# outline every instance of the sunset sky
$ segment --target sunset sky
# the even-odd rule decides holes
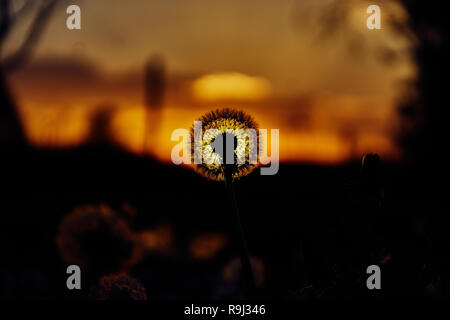
[[[144,68],[149,58],[155,54],[162,56],[167,72],[167,89],[159,123],[152,135],[151,153],[168,162],[174,142],[170,141],[170,133],[177,128],[189,128],[194,120],[209,110],[219,107],[232,107],[245,110],[254,115],[261,128],[280,129],[280,157],[282,161],[308,161],[324,163],[337,163],[370,151],[393,157],[397,156],[393,135],[398,125],[396,103],[404,89],[404,83],[414,76],[414,66],[409,55],[411,44],[407,37],[393,31],[390,21],[402,21],[407,17],[396,1],[381,1],[382,30],[367,30],[366,23],[368,2],[352,0],[295,1],[281,0],[218,1],[214,0],[165,0],[143,1],[97,0],[62,2],[56,9],[29,64],[9,78],[29,140],[37,146],[72,146],[82,144],[88,135],[91,115],[101,108],[112,108],[111,128],[115,141],[132,152],[142,152],[145,131]],[[68,30],[65,25],[67,4],[79,4],[82,17],[82,30]],[[21,21],[10,36],[5,51],[11,51],[18,46],[32,18],[32,13]],[[19,8],[21,0],[14,3]]]

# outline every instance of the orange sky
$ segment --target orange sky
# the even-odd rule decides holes
[[[170,141],[170,133],[177,128],[189,128],[196,118],[215,107],[233,107],[246,110],[254,116],[261,128],[280,129],[280,157],[282,161],[308,161],[326,163],[337,163],[367,151],[376,152],[386,156],[396,156],[393,134],[397,125],[395,103],[403,87],[401,82],[413,77],[414,67],[408,55],[410,44],[406,38],[392,31],[387,19],[404,19],[404,13],[395,1],[382,2],[382,30],[368,30],[365,23],[367,2],[349,0],[338,3],[345,13],[332,25],[333,7],[338,1],[200,1],[135,1],[98,0],[94,1],[75,1],[82,9],[82,31],[70,31],[65,28],[65,7],[58,7],[30,64],[19,72],[10,76],[10,81],[29,140],[38,146],[71,146],[83,143],[88,135],[92,114],[102,108],[112,108],[110,128],[116,142],[132,152],[142,152],[145,123],[143,68],[149,57],[155,52],[164,56],[167,84],[163,110],[153,132],[152,153],[162,160],[169,160],[174,142]],[[10,37],[6,51],[13,50],[18,44],[28,24],[25,20]]]

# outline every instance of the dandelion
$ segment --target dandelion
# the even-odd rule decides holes
[[[56,240],[58,246],[63,260],[71,264],[76,264],[86,268],[91,272],[97,274],[105,274],[119,270],[130,256],[133,248],[133,233],[125,221],[117,216],[108,206],[102,205],[89,205],[77,208],[65,217],[59,226],[58,234]]]
[[[222,109],[209,112],[198,120],[202,122],[202,132],[201,130],[202,143],[198,145],[191,143],[191,154],[194,160],[195,154],[202,155],[202,163],[194,165],[196,170],[205,177],[212,180],[221,181],[225,180],[225,171],[228,170],[233,179],[238,179],[249,174],[258,166],[257,160],[257,144],[260,139],[258,139],[258,126],[252,117],[243,112],[230,109]],[[214,152],[212,151],[217,148],[219,141],[223,146],[227,146],[227,140],[233,142],[233,159],[226,159],[227,152],[222,150]],[[195,137],[194,126],[191,129],[191,137]],[[226,165],[228,161],[233,163],[230,165]]]
[[[252,270],[247,246],[243,229],[241,224],[239,212],[234,190],[233,181],[251,173],[257,166],[257,150],[259,138],[257,132],[257,125],[252,117],[243,112],[230,109],[223,109],[209,112],[198,120],[201,121],[201,143],[195,143],[198,137],[196,135],[196,127],[191,128],[191,137],[194,137],[194,143],[191,142],[191,152],[195,165],[195,169],[201,174],[210,180],[225,181],[227,195],[231,205],[240,252],[240,257],[243,273],[245,277],[249,296],[255,296],[256,286]],[[195,163],[196,158],[199,154],[202,160],[201,163]]]

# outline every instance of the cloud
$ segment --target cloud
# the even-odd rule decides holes
[[[142,74],[138,71],[131,70],[127,72],[113,74],[105,72],[91,61],[83,58],[76,58],[68,56],[49,56],[34,61],[9,78],[13,89],[20,101],[24,99],[28,101],[32,100],[34,105],[38,105],[59,104],[60,106],[71,105],[75,102],[78,104],[84,104],[101,103],[105,101],[130,101],[137,102],[141,100],[142,83],[143,79]]]

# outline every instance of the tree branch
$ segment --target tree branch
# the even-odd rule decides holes
[[[43,30],[47,24],[49,20],[51,14],[56,4],[57,0],[51,0],[46,3],[42,5],[37,14],[24,41],[18,50],[14,53],[7,57],[3,60],[2,65],[3,69],[7,72],[12,72],[16,70],[26,63],[31,56],[34,50],[35,46],[39,39],[41,35]],[[0,0],[3,2],[8,0]]]
[[[0,0],[0,46],[6,37],[10,29],[11,25],[11,21],[10,14],[9,10],[10,6],[9,0]]]

